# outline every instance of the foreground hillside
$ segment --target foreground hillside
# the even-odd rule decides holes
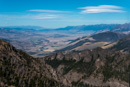
[[[78,52],[67,52],[69,53],[63,52],[59,52],[49,56],[47,56],[43,58],[34,58],[30,56],[24,52],[19,50],[16,50],[13,46],[8,43],[4,41],[0,40],[0,87],[65,87],[63,86],[72,87],[122,87],[128,87],[130,67],[130,55],[128,54],[123,54],[117,51],[98,48],[91,50],[86,50]]]
[[[60,76],[65,78],[69,81],[68,84],[72,85],[70,86],[85,87],[106,87],[128,87],[129,78],[130,64],[130,55],[126,55],[119,53],[121,52],[111,51],[106,49],[96,48],[97,49],[89,50],[85,50],[81,52],[76,52],[64,53],[60,52],[52,55],[45,58],[46,63],[53,67],[57,71]]]
[[[39,59],[35,59],[30,56],[22,51],[18,50],[16,50],[13,46],[8,43],[4,41],[0,40],[0,87],[61,87],[62,85],[57,82],[52,74],[49,70],[49,69],[51,70],[45,63],[44,61]]]

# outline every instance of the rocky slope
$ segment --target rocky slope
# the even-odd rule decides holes
[[[66,52],[59,52],[43,58],[34,58],[30,56],[24,52],[20,50],[15,49],[13,46],[8,43],[4,41],[0,40],[0,87],[65,87],[63,86],[72,87],[103,87],[128,87],[130,67],[130,55],[128,54],[123,54],[117,51],[99,48],[98,48],[91,50],[78,51]]]
[[[42,59],[35,58],[35,59],[24,52],[19,50],[16,50],[13,46],[8,43],[4,41],[0,40],[0,87],[60,87],[63,85],[59,83],[58,80],[57,76],[54,74],[53,69],[52,69],[48,66],[46,64]]]
[[[130,55],[121,54],[120,52],[107,50],[108,49],[95,48],[97,49],[90,50],[86,50],[79,52],[74,52],[64,53],[62,52],[56,53],[50,56],[47,56],[45,59],[46,63],[48,64],[56,70],[58,74],[61,78],[65,78],[70,86],[83,87],[104,87],[128,87],[129,78],[130,66]]]

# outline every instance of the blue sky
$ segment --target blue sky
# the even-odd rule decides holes
[[[129,2],[130,4],[130,0],[0,0],[0,26],[14,26],[29,25],[46,27],[51,28],[55,28],[69,26],[83,25],[102,24],[107,24],[126,23],[130,22],[130,7]]]

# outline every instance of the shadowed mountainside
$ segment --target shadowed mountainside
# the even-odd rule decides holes
[[[112,47],[109,49],[114,49],[118,50],[122,52],[130,53],[130,35],[127,36],[119,40],[117,44],[116,44]]]
[[[56,81],[57,78],[51,73],[50,69],[45,63],[42,59],[35,59],[24,52],[20,50],[16,50],[13,46],[8,43],[4,41],[0,40],[0,87],[60,87],[63,85],[57,82],[59,81]]]

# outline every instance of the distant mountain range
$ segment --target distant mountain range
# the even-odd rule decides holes
[[[119,25],[115,27],[110,31],[117,32],[122,32],[128,34],[130,33],[130,23],[127,23]]]
[[[49,29],[41,27],[35,26],[17,26],[1,27],[0,30],[0,37],[1,39],[5,39],[15,46],[17,49],[21,49],[25,51],[34,56],[40,56],[47,55],[55,51],[62,50],[62,51],[69,50],[69,51],[72,50],[80,51],[86,49],[92,49],[97,47],[101,47],[108,44],[112,43],[122,38],[127,34],[129,34],[130,30],[130,23],[125,23],[127,24],[108,24],[90,25],[72,26],[64,27],[66,28]]]
[[[30,31],[41,32],[60,32],[64,33],[62,32],[67,33],[84,33],[82,32],[87,33],[87,31],[90,32],[94,33],[97,32],[105,31],[120,32],[125,32],[125,33],[129,31],[130,31],[130,23],[125,23],[127,24],[105,24],[91,25],[87,25],[73,26],[68,26],[64,28],[57,28],[55,29],[45,28],[37,26],[14,26],[0,27],[2,28],[11,30],[22,31],[28,31],[32,32]]]
[[[73,26],[69,26],[62,28],[53,28],[55,29],[41,27],[39,26],[2,26],[4,27],[0,26],[0,28],[15,29],[15,30],[19,29],[23,29],[27,30],[27,29],[42,30],[47,30],[45,29],[54,30],[65,30],[63,31],[69,30],[67,31],[71,30],[75,31],[74,30],[78,31],[83,30],[81,31],[92,30],[97,31],[107,29],[114,31],[122,31],[120,30],[128,31],[130,28],[130,23],[127,23],[123,24],[104,24],[90,25],[85,25]]]
[[[91,31],[96,32],[104,30],[110,30],[119,24],[100,24],[98,25],[88,25],[74,26],[70,26],[63,28],[56,29],[56,30],[61,31],[66,31],[74,33],[84,33],[82,32],[87,33],[87,31]]]
[[[22,31],[30,31],[45,32],[58,32],[73,33],[77,33],[75,32],[80,33],[82,33],[86,31],[94,31],[95,32],[103,30],[110,30],[114,28],[114,27],[120,25],[118,24],[100,24],[98,25],[88,25],[74,26],[68,26],[64,28],[59,28],[53,29],[45,28],[37,26],[15,26],[1,27],[2,28],[13,30]]]
[[[6,27],[1,27],[1,28],[13,30],[21,31],[25,30],[23,31],[28,31],[31,30],[29,31],[34,30],[38,30],[45,29],[43,27],[35,26],[4,26]]]

